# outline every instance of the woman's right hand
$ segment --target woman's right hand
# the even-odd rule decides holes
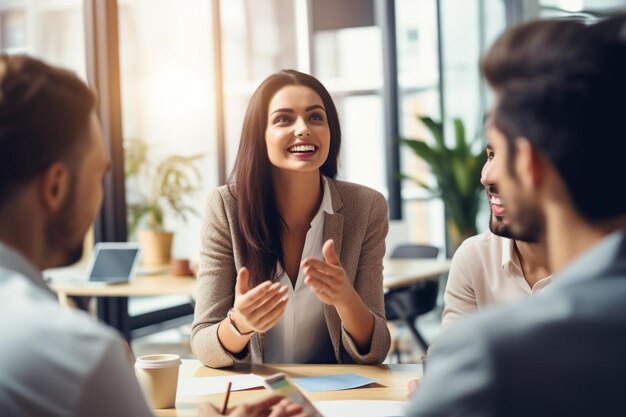
[[[240,269],[236,280],[234,309],[231,317],[240,333],[247,333],[252,331],[259,332],[265,332],[270,329],[278,322],[284,311],[288,300],[287,287],[278,282],[265,281],[254,288],[250,289],[249,284],[249,271],[245,267]]]

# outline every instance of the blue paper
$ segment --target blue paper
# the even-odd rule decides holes
[[[334,391],[343,390],[361,387],[376,382],[375,380],[369,379],[356,374],[347,373],[345,374],[341,374],[321,376],[309,377],[293,378],[292,381],[302,388],[310,392]]]

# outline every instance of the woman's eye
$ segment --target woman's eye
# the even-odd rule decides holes
[[[487,154],[487,158],[488,160],[492,160],[494,156],[494,153],[490,152],[492,153],[488,152]]]
[[[323,121],[323,116],[321,114],[317,113],[314,113],[309,116],[310,120],[321,121]]]
[[[289,118],[288,117],[283,115],[284,116],[278,116],[274,121],[275,124],[284,124],[289,122]]]

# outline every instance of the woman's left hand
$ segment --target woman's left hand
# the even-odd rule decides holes
[[[325,261],[313,258],[306,258],[301,264],[305,277],[304,283],[308,285],[319,300],[326,304],[338,306],[344,304],[349,304],[358,295],[350,283],[337,255],[334,249],[334,242],[331,238],[323,246],[322,251]]]

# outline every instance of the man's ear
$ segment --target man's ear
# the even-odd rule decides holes
[[[43,207],[48,210],[54,212],[58,211],[68,197],[70,182],[70,173],[67,166],[64,163],[58,162],[53,164],[47,169],[43,173],[40,177],[40,184],[39,189],[40,199]]]
[[[523,185],[528,188],[536,188],[542,183],[545,167],[545,161],[542,156],[531,144],[527,138],[522,137],[516,139],[515,144],[516,149],[515,164],[514,168],[518,178]]]

